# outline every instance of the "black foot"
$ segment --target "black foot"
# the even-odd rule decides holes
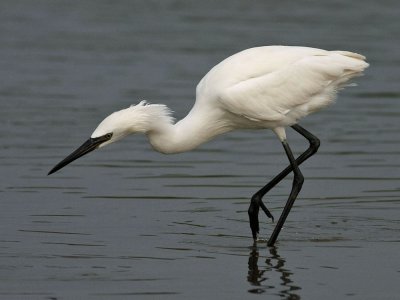
[[[253,239],[255,242],[258,238],[259,230],[259,222],[258,217],[259,209],[259,205],[252,201],[249,207],[248,212],[250,222],[250,226],[252,233]]]
[[[259,219],[258,217],[259,211],[260,206],[264,212],[268,217],[272,219],[272,222],[274,222],[274,217],[266,207],[262,201],[261,196],[260,198],[257,194],[252,197],[248,212],[252,234],[254,241],[257,241],[259,233]]]

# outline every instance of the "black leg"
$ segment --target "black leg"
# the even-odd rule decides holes
[[[297,164],[289,145],[285,139],[282,143],[284,148],[293,170],[294,176],[293,180],[292,189],[286,204],[274,230],[268,242],[267,246],[273,246],[280,232],[293,205],[295,200],[301,189],[304,181],[304,178]]]
[[[262,188],[253,195],[248,212],[250,220],[250,226],[252,231],[253,239],[256,240],[259,232],[259,225],[258,216],[259,208],[260,206],[268,217],[273,219],[273,217],[262,201],[263,196],[284,178],[291,172],[293,168],[292,165],[290,165],[280,173],[273,179]],[[299,125],[297,124],[292,126],[292,128],[306,138],[309,142],[309,148],[296,159],[295,161],[298,166],[314,154],[316,153],[319,147],[320,143],[319,139],[315,136]]]

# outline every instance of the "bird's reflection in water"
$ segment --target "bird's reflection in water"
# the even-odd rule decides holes
[[[293,273],[284,267],[285,263],[285,259],[278,254],[276,247],[269,247],[269,253],[265,260],[265,265],[259,266],[259,252],[257,246],[253,245],[252,249],[249,256],[248,265],[248,273],[247,280],[253,287],[247,291],[250,293],[257,294],[267,293],[279,295],[283,298],[281,299],[296,300],[301,298],[295,291],[302,289],[300,287],[296,286],[290,278]],[[276,284],[276,277],[279,276],[279,285]]]

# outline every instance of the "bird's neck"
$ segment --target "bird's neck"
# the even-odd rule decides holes
[[[205,113],[194,107],[187,116],[175,124],[158,122],[155,127],[148,131],[146,133],[153,148],[157,151],[168,154],[184,152],[191,150],[218,135],[231,130],[229,124],[221,123],[220,118],[216,117],[216,112],[212,113]]]

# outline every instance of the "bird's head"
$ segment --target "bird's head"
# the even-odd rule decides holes
[[[131,134],[140,132],[145,133],[158,126],[158,122],[165,122],[170,123],[174,120],[170,116],[170,112],[164,105],[152,104],[147,104],[144,100],[137,105],[133,105],[125,109],[113,113],[104,119],[96,128],[89,139],[85,142],[77,149],[56,165],[48,174],[49,175],[59,170],[80,157],[97,149],[117,141]]]

